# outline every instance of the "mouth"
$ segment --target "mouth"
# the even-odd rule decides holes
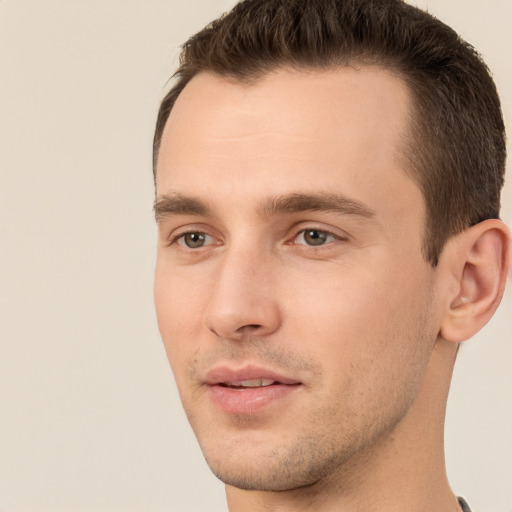
[[[280,382],[272,379],[267,379],[264,378],[260,379],[255,379],[239,381],[229,382],[222,382],[218,384],[218,385],[232,389],[240,389],[255,388],[271,386],[277,384],[281,384]]]
[[[236,370],[225,367],[217,367],[208,372],[205,383],[208,387],[210,398],[214,405],[224,412],[239,415],[251,415],[261,411],[276,403],[284,403],[285,399],[302,387],[302,382],[262,368],[250,367]]]

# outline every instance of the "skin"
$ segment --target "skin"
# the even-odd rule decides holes
[[[457,343],[472,330],[461,313],[474,301],[462,297],[464,290],[479,290],[465,260],[474,240],[488,234],[479,251],[503,251],[504,230],[493,224],[450,241],[436,270],[426,262],[421,251],[425,211],[422,193],[401,167],[410,114],[410,96],[405,84],[384,69],[364,67],[324,71],[278,70],[249,85],[231,82],[206,72],[195,77],[180,95],[165,128],[157,167],[156,202],[159,238],[155,279],[155,301],[159,327],[187,416],[212,471],[226,483],[229,511],[400,511],[459,510],[445,477],[443,449],[444,411]],[[239,415],[223,411],[212,402],[206,381],[208,372],[219,365],[237,369],[250,365],[271,370],[299,382],[294,391],[258,410]],[[324,209],[326,199],[338,201],[339,209]]]

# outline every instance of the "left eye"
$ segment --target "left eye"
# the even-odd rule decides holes
[[[326,231],[321,230],[317,229],[307,229],[298,233],[298,234],[294,240],[294,243],[311,246],[320,246],[332,241],[339,239],[334,235]]]

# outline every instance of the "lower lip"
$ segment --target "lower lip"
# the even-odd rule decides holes
[[[291,385],[278,384],[263,387],[239,389],[215,385],[209,386],[210,397],[213,403],[224,412],[241,415],[249,415],[261,411],[273,402],[277,401],[286,397],[298,389],[301,385]]]

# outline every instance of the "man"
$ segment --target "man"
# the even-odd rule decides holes
[[[473,335],[491,318],[502,297],[510,264],[510,233],[498,217],[505,158],[504,130],[496,88],[478,54],[449,28],[422,11],[397,0],[246,0],[185,43],[176,83],[161,104],[155,137],[154,162],[159,240],[155,282],[155,298],[159,327],[187,416],[212,471],[225,483],[230,512],[283,511],[469,511],[464,501],[453,496],[446,477],[443,448],[444,413],[453,366],[459,344]]]

